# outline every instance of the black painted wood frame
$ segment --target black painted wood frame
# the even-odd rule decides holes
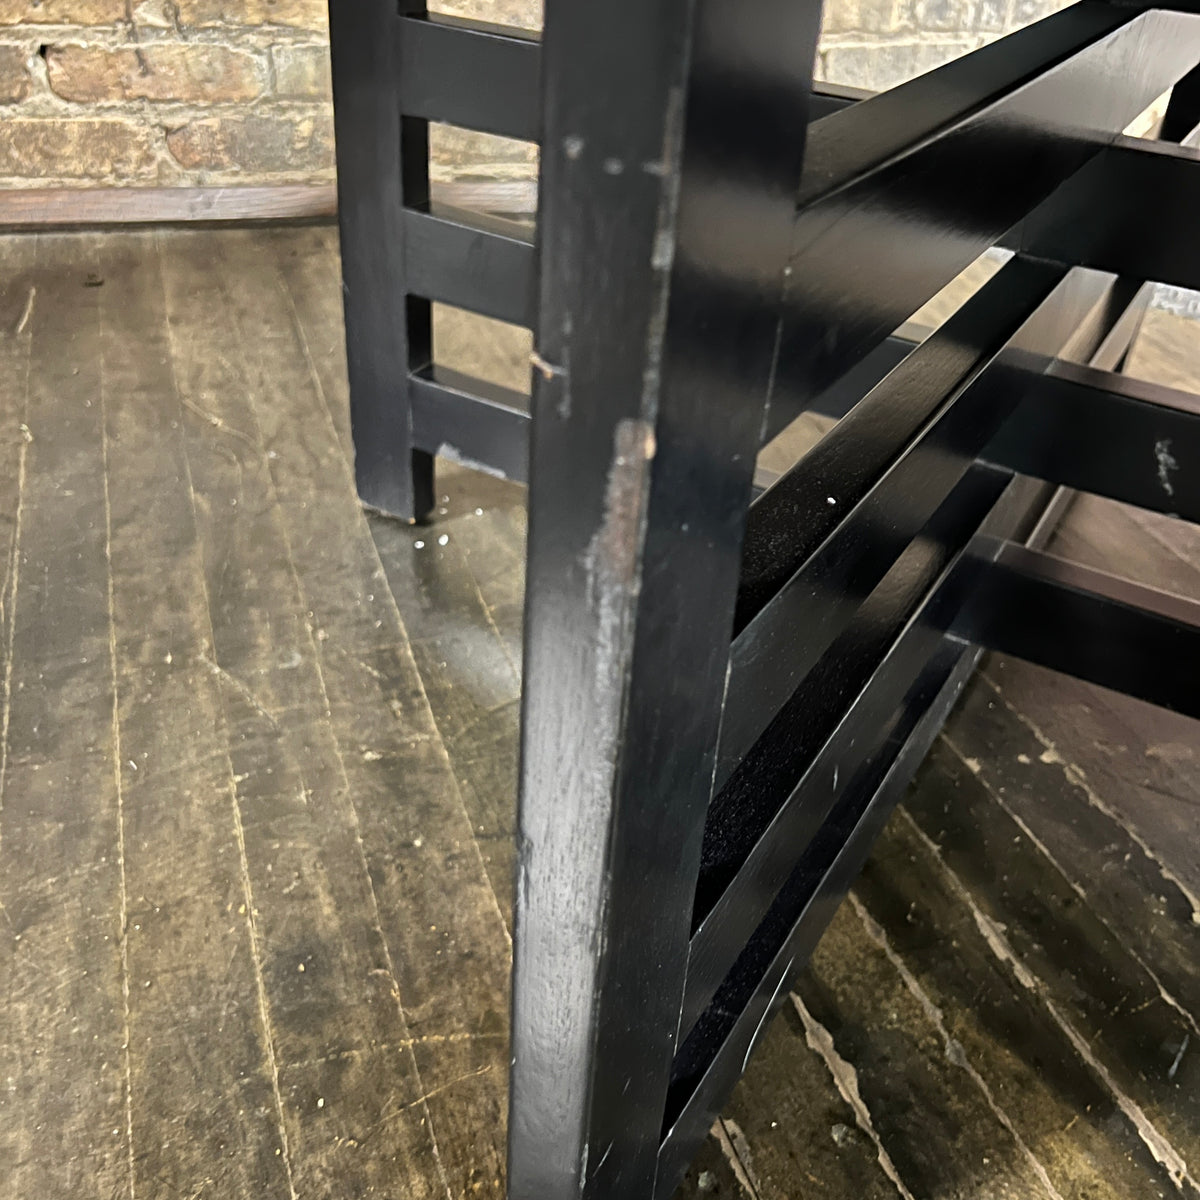
[[[1040,548],[1074,487],[1194,521],[1200,518],[1200,400],[1119,373],[1157,280],[1200,287],[1200,242],[1190,228],[1200,190],[1200,17],[1188,9],[1085,1],[878,97],[811,83],[821,11],[817,0],[547,0],[543,36],[430,14],[414,0],[331,6],[352,419],[362,500],[405,519],[423,519],[432,505],[432,455],[443,452],[530,484],[519,862],[516,899],[509,1194],[517,1200],[668,1197],[983,650],[992,646],[1198,716],[1200,604],[1058,561]],[[428,120],[541,142],[537,228],[429,204]],[[531,395],[491,387],[431,360],[430,302],[444,301],[535,329]],[[998,245],[1012,256],[942,327],[917,340],[905,320],[983,252]],[[754,478],[759,447],[810,409],[842,418],[815,448],[777,479]],[[1128,122],[1175,84],[1159,142],[1123,137]]]

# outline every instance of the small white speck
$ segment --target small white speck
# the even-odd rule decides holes
[[[475,513],[476,516],[482,516],[483,512],[482,508],[476,508]]]
[[[302,962],[298,964],[298,971],[302,973],[306,971],[305,964]]]
[[[425,544],[423,540],[417,540],[414,544],[414,548],[419,550],[424,548]]]
[[[448,534],[441,534],[438,539],[438,544],[441,546],[445,546],[449,543],[449,538]]]
[[[414,838],[413,843],[414,848],[421,848],[423,845],[423,837],[417,836],[419,837]]]
[[[836,506],[837,502],[835,498],[830,495],[827,499],[827,505],[832,506]]]
[[[317,1098],[317,1107],[322,1109],[325,1105],[325,1101],[323,1097]]]
[[[138,769],[137,763],[133,759],[128,760],[128,764],[132,770],[137,771]]]
[[[580,136],[572,135],[565,138],[563,142],[564,151],[568,159],[574,160],[578,159],[582,152],[584,147],[584,141]]]

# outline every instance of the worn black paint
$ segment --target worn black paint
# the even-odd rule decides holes
[[[1180,597],[1049,555],[1006,544],[985,574],[972,601],[964,608],[955,630],[977,644],[1006,652],[1200,719],[1200,600]]]
[[[1118,376],[1151,296],[1143,279],[1200,280],[1194,247],[1180,253],[1200,176],[1194,150],[1122,139],[1121,129],[1181,77],[1163,136],[1186,142],[1194,123],[1200,16],[1086,1],[885,95],[811,94],[819,5],[778,0],[673,0],[594,7],[550,0],[543,41],[470,23],[394,15],[390,41],[403,75],[379,85],[400,118],[402,197],[390,199],[392,285],[408,310],[406,359],[393,377],[409,447],[452,454],[531,484],[517,881],[509,1189],[515,1200],[666,1196],[681,1176],[796,970],[809,954],[984,646],[993,644],[1190,712],[1197,640],[1196,608],[1037,555],[1069,484],[1194,518],[1195,402]],[[428,118],[542,139],[538,231],[429,208],[423,137]],[[533,403],[430,363],[426,314],[431,298],[535,328]],[[895,332],[914,311],[993,244],[1017,256],[920,347]],[[754,459],[760,445],[809,408],[849,416],[752,504]],[[1154,230],[1142,226],[1151,197],[1171,193]],[[1157,674],[1146,658],[1173,648],[1178,662]],[[360,462],[375,452],[356,421]]]
[[[399,101],[405,114],[511,138],[534,141],[540,137],[540,49],[536,34],[491,23],[439,14],[405,16],[397,24]]]
[[[549,5],[543,46],[546,113],[542,166],[542,283],[538,351],[547,368],[535,376],[520,870],[515,947],[511,1195],[524,1197],[649,1195],[655,1185],[658,1141],[684,976],[688,919],[720,711],[740,539],[770,373],[782,268],[798,181],[808,84],[819,18],[815,4],[707,2],[700,4]],[[702,329],[714,371],[698,362],[690,347]],[[729,286],[753,299],[740,315],[725,303]],[[784,119],[747,129],[767,103]],[[747,201],[757,212],[752,238],[741,220]]]
[[[367,504],[402,517],[419,520],[433,507],[432,457],[413,448],[405,384],[409,367],[427,361],[431,353],[431,316],[427,301],[405,299],[406,242],[402,208],[405,203],[420,205],[428,203],[428,144],[425,123],[401,118],[397,89],[396,0],[367,0],[351,5],[334,1],[329,5],[347,354],[359,494]],[[405,7],[419,10],[415,0]]]

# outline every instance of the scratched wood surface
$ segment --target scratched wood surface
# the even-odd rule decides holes
[[[0,238],[0,1132],[0,1197],[9,1200],[502,1196],[509,944],[525,523],[521,488],[444,464],[435,522],[413,529],[363,514],[352,487],[335,233],[311,228]],[[715,1128],[680,1194],[741,1200],[1041,1197],[1086,1200],[1195,1194],[1200,1173],[1200,853],[1191,832],[1200,796],[1196,725],[1020,663],[993,657],[975,680]],[[1200,537],[1174,523],[1086,497],[1075,505],[1054,548],[1172,589],[1200,595]],[[513,329],[440,312],[438,354],[508,383],[523,381],[529,346]],[[1198,384],[1200,325],[1152,313],[1132,369],[1176,385]]]

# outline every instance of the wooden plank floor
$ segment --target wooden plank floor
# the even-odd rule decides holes
[[[335,233],[316,229],[17,237],[0,240],[0,987],[0,1196],[3,1200],[501,1197],[524,535],[523,490],[446,463],[436,522],[415,529],[363,514],[351,478]],[[1200,1192],[1200,850],[1191,832],[1200,799],[1200,742],[1195,724],[1016,662],[992,658],[971,687],[714,1130],[680,1196],[892,1200],[1166,1197]],[[1082,497],[1058,536],[1056,550],[1181,591],[1200,595],[1200,535],[1163,519]],[[520,385],[529,346],[510,329],[439,313],[438,352]],[[1200,383],[1200,326],[1153,313],[1133,370],[1175,384]]]

